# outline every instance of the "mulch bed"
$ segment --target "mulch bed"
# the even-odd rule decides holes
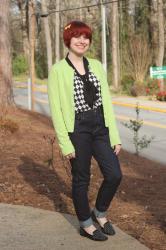
[[[0,202],[36,207],[48,210],[63,212],[75,215],[75,211],[72,203],[71,194],[71,184],[70,165],[68,161],[64,160],[57,144],[57,139],[53,140],[55,135],[51,120],[47,117],[38,113],[25,110],[20,109],[10,109],[3,117],[1,114],[0,124]],[[151,249],[156,250],[164,250],[166,245],[166,166],[142,157],[137,157],[136,155],[129,153],[122,149],[119,155],[123,176],[122,181],[108,212],[109,217],[115,225],[134,237]],[[102,181],[102,176],[96,161],[92,158],[91,177],[91,183],[89,189],[89,197],[90,205],[94,206],[98,189]],[[1,126],[2,120],[5,117],[8,121],[8,126]],[[15,132],[10,132],[13,124],[17,124]],[[54,153],[52,162],[52,148]]]

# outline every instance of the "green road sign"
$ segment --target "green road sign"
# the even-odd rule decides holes
[[[161,66],[163,67],[150,67],[150,74],[151,78],[160,79],[162,79],[166,78],[166,66]]]

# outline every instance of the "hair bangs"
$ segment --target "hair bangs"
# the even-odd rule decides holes
[[[85,35],[85,37],[91,40],[91,38],[92,34],[90,33],[92,33],[90,29],[88,28],[90,27],[83,26],[81,27],[74,27],[76,28],[72,31],[72,35],[75,37],[78,37],[82,35]]]

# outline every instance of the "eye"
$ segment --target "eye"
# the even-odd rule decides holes
[[[82,35],[84,39],[88,39],[88,37],[84,34]]]
[[[75,33],[72,35],[76,38],[80,37],[80,34],[79,33]]]

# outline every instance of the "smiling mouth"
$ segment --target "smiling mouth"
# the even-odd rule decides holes
[[[80,48],[84,49],[86,46],[79,45],[75,45],[79,48]]]

